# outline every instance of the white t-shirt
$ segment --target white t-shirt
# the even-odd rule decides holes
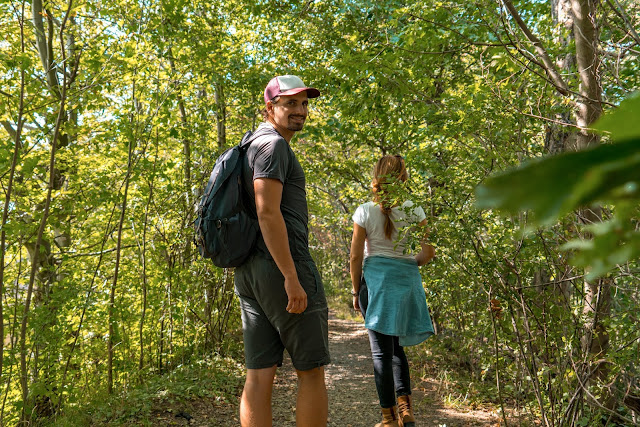
[[[382,256],[394,258],[398,258],[413,259],[414,254],[409,253],[405,253],[406,241],[406,237],[397,242],[398,234],[398,230],[409,225],[414,225],[419,223],[424,220],[426,216],[423,209],[419,206],[412,209],[413,205],[412,201],[407,201],[400,207],[396,207],[392,208],[390,217],[394,223],[395,227],[390,240],[386,238],[384,232],[385,217],[379,205],[373,202],[368,202],[359,206],[353,216],[354,222],[366,230],[365,250],[364,251],[365,257],[372,256]],[[409,212],[408,217],[406,212]]]

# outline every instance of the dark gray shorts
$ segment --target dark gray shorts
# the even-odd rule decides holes
[[[299,280],[307,294],[307,309],[301,314],[291,314],[286,311],[288,300],[284,287],[284,278],[274,261],[257,254],[235,270],[235,291],[239,297],[242,314],[246,367],[250,369],[262,369],[276,365],[282,366],[284,348],[288,351],[295,369],[303,371],[322,366],[330,363],[328,343],[328,309],[322,281],[316,266],[312,259],[295,262]]]

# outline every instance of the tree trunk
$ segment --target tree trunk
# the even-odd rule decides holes
[[[53,64],[53,50],[52,46],[53,30],[52,22],[50,21],[45,35],[44,16],[52,16],[44,11],[42,0],[32,0],[32,9],[33,21],[36,39],[36,45],[41,62],[45,72],[49,89],[58,97],[60,97],[60,88],[56,70]],[[47,41],[47,34],[50,36]]]
[[[222,148],[226,146],[226,102],[224,92],[224,87],[221,83],[216,83],[215,88],[215,100],[217,107],[217,139],[218,147]]]
[[[149,211],[153,198],[154,183],[150,180],[149,187],[149,195],[145,209],[143,229],[141,255],[142,267],[142,305],[139,326],[140,351],[139,358],[139,368],[141,371],[144,367],[144,324],[146,316],[148,291],[147,260],[147,229],[149,221]],[[154,163],[154,172],[152,175],[152,180],[155,176],[155,161]]]
[[[576,53],[576,62],[580,83],[580,98],[577,103],[576,119],[579,130],[576,140],[576,149],[583,149],[599,143],[599,135],[588,130],[602,114],[602,90],[600,78],[600,62],[598,54],[599,33],[596,25],[599,2],[592,0],[572,0],[573,23]],[[591,282],[585,281],[585,300],[583,310],[585,318],[585,333],[582,339],[583,351],[591,356],[592,360],[604,359],[609,349],[609,335],[605,325],[610,315],[611,291],[609,280],[605,278]],[[596,362],[594,366],[588,365],[585,369],[593,374],[589,378],[605,383],[608,373],[607,364]],[[581,220],[587,224],[600,222],[602,217],[601,207],[581,210]],[[607,408],[612,409],[612,398],[605,390],[605,395],[600,395],[601,403]]]
[[[183,212],[185,212],[184,228],[191,227],[193,212],[192,204],[191,163],[191,144],[189,138],[182,137],[183,149],[184,173],[184,207]],[[177,94],[178,107],[180,114],[180,121],[185,132],[189,127],[188,117],[183,97],[178,89]],[[191,262],[192,244],[190,239],[186,239],[182,261],[182,266]],[[172,50],[170,47],[168,58],[172,74],[176,75],[176,68]],[[174,83],[178,86],[178,80]]]
[[[51,146],[49,166],[49,178],[47,194],[43,210],[43,215],[39,226],[35,243],[32,251],[31,270],[21,325],[20,340],[20,351],[21,383],[23,404],[21,416],[22,422],[28,423],[31,417],[31,413],[28,410],[29,387],[27,369],[27,351],[26,344],[29,313],[32,295],[37,272],[41,257],[40,250],[43,245],[44,240],[43,236],[50,210],[53,189],[54,189],[57,142],[61,126],[65,113],[64,108],[66,100],[66,81],[62,88],[61,97],[59,107],[58,116],[53,136],[51,140]]]
[[[20,89],[19,104],[16,123],[17,123],[15,132],[11,132],[11,126],[7,123],[5,127],[14,142],[14,150],[11,162],[5,195],[5,202],[3,208],[0,236],[0,377],[4,377],[3,373],[4,349],[5,334],[4,327],[4,279],[5,259],[6,237],[6,226],[8,219],[15,174],[21,147],[21,139],[22,135],[24,106],[25,90],[25,71],[23,67],[20,72]],[[21,53],[25,54],[24,13],[24,2],[22,5],[20,23],[20,31]]]
[[[599,142],[599,136],[588,129],[602,114],[602,89],[600,83],[600,63],[597,51],[599,38],[596,23],[597,2],[593,0],[572,0],[574,36],[576,51],[576,61],[580,83],[580,97],[576,117],[579,130],[575,148],[582,149]]]
[[[69,145],[71,138],[65,131],[66,125],[70,120],[77,126],[77,115],[75,111],[65,109],[64,96],[73,85],[79,64],[79,57],[75,48],[75,40],[71,32],[66,31],[67,27],[76,23],[70,13],[72,5],[70,0],[60,21],[55,19],[51,11],[46,9],[41,0],[34,0],[32,4],[33,22],[37,51],[46,76],[46,87],[54,103],[59,103],[61,107],[57,116],[51,116],[56,128],[51,145],[59,152]],[[63,202],[69,195],[62,195],[63,200],[53,205],[49,200],[41,204],[52,206],[48,216],[49,225],[53,230],[53,236],[43,236],[40,243],[29,241],[25,245],[36,268],[35,276],[37,280],[33,290],[33,306],[47,307],[46,320],[41,326],[40,337],[48,337],[57,324],[57,309],[50,304],[55,283],[62,279],[58,275],[60,265],[53,265],[53,243],[63,251],[71,245],[70,226],[69,218],[72,214],[64,207],[71,204]],[[36,371],[41,373],[43,385],[47,391],[34,398],[36,402],[35,413],[41,415],[48,415],[53,409],[51,396],[56,388],[55,381],[57,343],[45,340],[36,343],[33,352]],[[52,167],[50,184],[55,192],[68,186],[68,170],[73,161],[61,156]],[[54,47],[57,43],[59,47],[58,58],[55,58]],[[40,365],[40,356],[44,362]]]

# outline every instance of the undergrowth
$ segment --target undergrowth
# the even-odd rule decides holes
[[[242,385],[244,374],[243,365],[236,360],[214,356],[212,358],[180,366],[171,372],[163,375],[149,377],[145,382],[119,395],[103,398],[98,397],[85,405],[68,408],[64,413],[54,419],[40,422],[40,426],[72,427],[77,426],[93,426],[154,425],[152,413],[160,411],[174,411],[194,400],[204,398],[213,399],[217,402],[223,403],[236,400]]]

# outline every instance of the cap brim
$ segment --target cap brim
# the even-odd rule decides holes
[[[297,94],[306,90],[308,98],[316,98],[320,96],[320,93],[318,89],[308,87],[305,87],[301,88],[296,88],[285,91],[280,93],[279,96],[289,96]]]

